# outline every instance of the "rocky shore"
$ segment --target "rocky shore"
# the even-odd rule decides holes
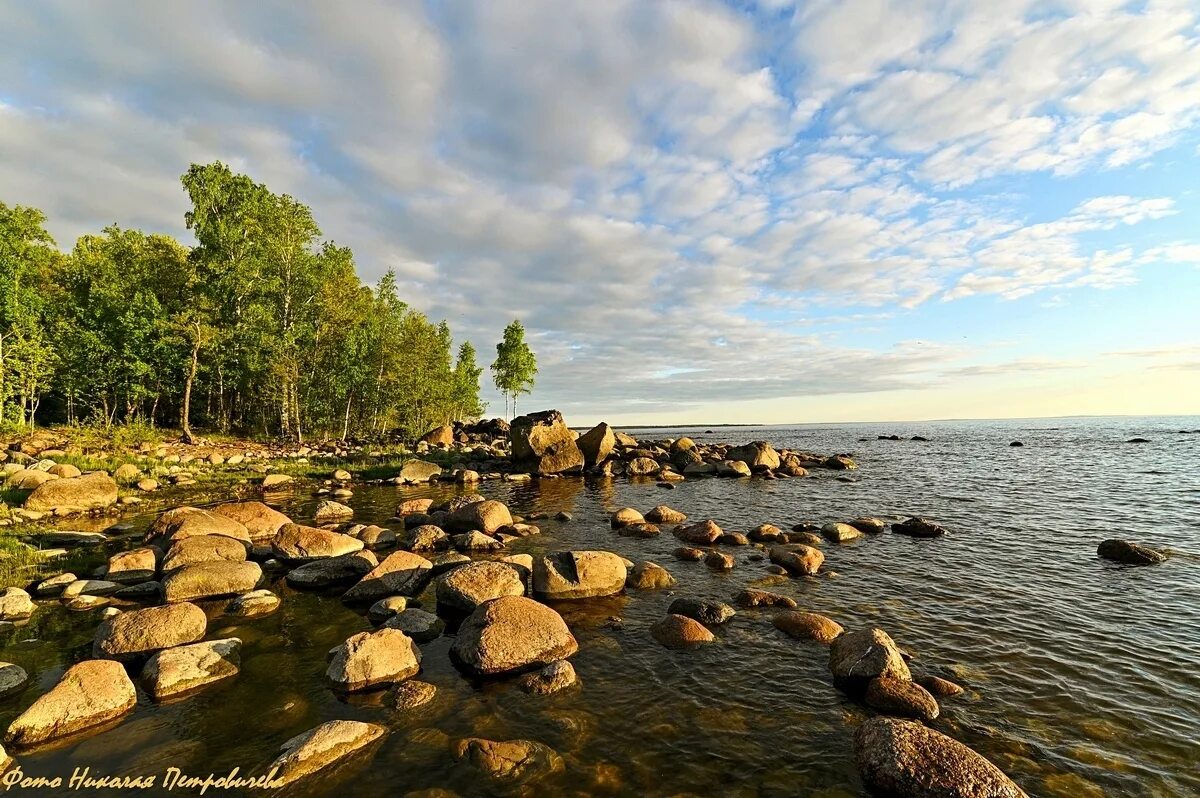
[[[429,643],[452,634],[449,658],[467,679],[511,680],[532,698],[588,688],[570,661],[581,646],[561,610],[564,605],[674,587],[673,567],[737,573],[740,551],[750,551],[777,580],[826,578],[826,550],[888,532],[931,546],[947,529],[919,516],[889,523],[869,516],[797,523],[786,529],[764,521],[734,531],[669,504],[612,511],[605,533],[639,542],[667,534],[677,541],[672,565],[628,558],[601,548],[508,553],[513,543],[542,533],[537,524],[549,516],[522,516],[471,488],[481,482],[623,477],[673,488],[679,481],[702,478],[787,479],[806,477],[810,470],[854,471],[851,456],[776,449],[763,440],[740,445],[679,439],[640,441],[601,424],[579,435],[554,410],[501,421],[431,430],[393,475],[369,480],[398,486],[443,481],[465,487],[452,500],[400,499],[387,526],[355,522],[353,473],[340,467],[312,485],[271,468],[276,459],[320,458],[319,451],[242,455],[263,471],[255,489],[262,494],[205,507],[179,506],[162,511],[135,545],[116,533],[41,531],[31,535],[56,548],[94,552],[104,563],[86,573],[60,572],[6,587],[0,598],[0,625],[21,624],[53,603],[97,617],[90,658],[73,665],[8,726],[0,759],[11,767],[12,756],[111,728],[134,708],[140,688],[153,702],[180,700],[239,675],[244,646],[238,637],[212,637],[214,620],[226,617],[250,620],[278,612],[283,598],[268,587],[282,578],[293,590],[335,592],[370,624],[328,652],[325,684],[339,694],[384,693],[383,703],[392,713],[410,713],[434,699],[438,686],[419,680]],[[702,646],[729,645],[720,631],[738,612],[754,613],[758,635],[781,635],[799,645],[828,648],[828,689],[842,692],[870,718],[858,724],[853,753],[863,784],[875,794],[897,796],[1024,796],[1023,790],[981,755],[930,726],[962,689],[867,620],[835,619],[799,606],[794,599],[752,583],[730,594],[728,603],[701,596],[678,595],[665,614],[641,632],[645,642],[685,654]],[[54,452],[12,449],[4,466],[10,487],[27,491],[20,518],[43,521],[122,507],[122,487],[156,478],[142,473],[78,473],[53,461]],[[388,726],[346,719],[329,721],[283,743],[276,761],[262,764],[289,785],[387,745]],[[544,741],[471,738],[448,741],[446,754],[496,784],[530,784],[568,767],[563,757]],[[269,505],[274,494],[305,487],[323,498],[308,518],[292,518]],[[1127,564],[1158,562],[1159,553],[1121,541],[1105,541],[1098,554]],[[0,662],[0,698],[29,689],[20,667]],[[186,462],[163,463],[168,475],[185,473]]]

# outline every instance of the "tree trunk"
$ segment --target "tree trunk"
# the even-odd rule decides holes
[[[190,405],[193,386],[198,369],[198,357],[200,346],[200,336],[198,330],[193,346],[189,370],[186,380],[181,411],[181,417],[182,439],[184,443],[191,444],[196,442],[190,427]]]
[[[342,435],[342,441],[348,441],[348,430],[350,421],[350,417],[353,392],[348,392],[347,401],[344,415],[344,419]]]

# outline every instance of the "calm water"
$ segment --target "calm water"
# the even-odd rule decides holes
[[[644,438],[690,435],[700,440],[753,440],[824,452],[854,451],[861,468],[845,483],[832,471],[794,480],[694,480],[670,491],[622,480],[557,480],[527,487],[485,482],[480,493],[507,501],[516,513],[571,511],[573,523],[539,522],[543,535],[518,542],[511,551],[602,548],[666,566],[679,582],[674,590],[557,605],[582,645],[574,661],[583,686],[546,698],[527,696],[512,682],[472,683],[448,662],[449,635],[423,646],[423,679],[439,686],[437,701],[411,717],[395,717],[372,696],[342,699],[324,685],[325,651],[370,624],[335,597],[294,592],[277,580],[284,607],[273,616],[239,623],[213,618],[209,635],[243,638],[243,671],[236,679],[176,703],[157,707],[144,698],[123,724],[65,748],[18,757],[29,775],[65,774],[84,764],[96,773],[158,773],[172,764],[189,773],[262,770],[284,740],[329,718],[352,718],[386,724],[392,729],[372,761],[310,786],[308,794],[391,796],[438,786],[466,795],[506,794],[454,762],[447,745],[462,736],[538,739],[559,751],[567,769],[525,789],[525,794],[856,796],[863,793],[852,759],[852,733],[866,712],[831,687],[824,646],[790,640],[771,626],[769,611],[740,611],[709,646],[681,653],[662,649],[646,631],[681,594],[725,600],[768,575],[751,548],[733,549],[738,567],[725,575],[673,559],[671,534],[645,541],[618,537],[606,525],[606,514],[626,504],[645,510],[661,502],[743,532],[766,520],[782,526],[868,514],[893,519],[915,513],[934,518],[954,531],[946,538],[921,542],[888,533],[843,546],[826,545],[825,576],[764,583],[850,628],[880,625],[915,655],[914,670],[950,676],[969,690],[945,702],[936,727],[990,757],[1034,796],[1176,796],[1200,794],[1200,559],[1200,434],[1178,435],[1178,429],[1200,429],[1200,417],[837,425],[635,432]],[[96,615],[68,613],[51,602],[4,642],[0,658],[25,666],[33,678],[30,688],[0,705],[3,725],[54,683],[68,663],[88,656]],[[1154,568],[1124,568],[1096,559],[1095,543],[1113,535],[1185,552]],[[385,521],[403,497],[453,495],[454,488],[361,488],[350,501],[360,520]],[[283,508],[304,521],[316,500],[299,494]],[[929,442],[874,440],[890,433],[928,436]],[[610,615],[625,620],[618,631],[608,627]],[[1148,444],[1125,444],[1134,435],[1152,439]]]

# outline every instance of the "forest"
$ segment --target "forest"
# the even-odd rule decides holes
[[[186,246],[170,236],[111,226],[79,238],[67,253],[47,233],[45,215],[36,208],[0,204],[0,428],[50,423],[179,427],[186,441],[202,430],[301,440],[308,438],[372,439],[391,436],[409,439],[439,424],[478,417],[484,410],[479,394],[480,367],[470,341],[455,345],[447,322],[434,322],[402,301],[392,271],[372,286],[359,280],[351,250],[325,239],[309,207],[217,162],[189,167],[181,181],[192,206],[184,218],[196,245]]]

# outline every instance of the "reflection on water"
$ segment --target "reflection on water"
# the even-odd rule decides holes
[[[696,480],[666,492],[649,483],[563,479],[525,485],[485,482],[480,492],[502,499],[520,514],[570,512],[574,521],[538,520],[543,535],[517,541],[511,550],[534,553],[565,548],[603,548],[665,565],[679,581],[675,589],[556,606],[578,637],[580,686],[546,698],[527,695],[511,681],[473,681],[449,662],[450,636],[423,645],[423,679],[439,687],[435,702],[401,717],[380,706],[379,695],[340,697],[323,683],[326,651],[370,624],[332,595],[299,593],[274,579],[284,607],[275,615],[247,621],[222,618],[214,605],[209,637],[238,636],[244,641],[240,676],[183,700],[156,707],[146,700],[116,728],[57,749],[18,757],[27,774],[69,774],[77,764],[98,773],[153,773],[173,764],[187,772],[260,771],[284,740],[329,718],[382,722],[392,729],[370,764],[358,763],[294,794],[396,795],[437,786],[465,795],[512,794],[456,764],[448,749],[461,736],[538,740],[558,750],[567,767],[526,789],[528,794],[851,796],[863,793],[851,757],[851,735],[867,712],[830,686],[825,648],[788,639],[771,626],[768,611],[740,611],[707,648],[680,652],[658,647],[646,630],[680,594],[720,599],[769,576],[754,548],[730,549],[738,564],[729,574],[674,560],[672,536],[641,541],[612,534],[605,515],[618,507],[667,504],[743,532],[764,521],[783,525],[872,514],[889,519],[920,512],[949,526],[952,536],[928,542],[886,534],[840,547],[829,545],[823,577],[778,581],[772,588],[848,626],[881,625],[915,656],[914,669],[955,679],[968,688],[963,696],[945,701],[936,727],[981,751],[1035,795],[1185,795],[1200,791],[1196,762],[1200,744],[1200,560],[1180,556],[1154,568],[1119,568],[1095,558],[1096,541],[1124,535],[1183,552],[1200,553],[1200,435],[1175,435],[1176,429],[1200,427],[1196,418],[805,427],[685,432],[701,439],[760,439],[820,451],[855,451],[861,467],[847,482],[826,471],[804,480]],[[88,657],[97,615],[71,613],[47,602],[27,625],[7,634],[0,658],[21,664],[32,676],[29,689],[0,703],[3,725],[54,683],[68,663]],[[403,498],[454,495],[451,485],[411,489],[360,487],[351,501],[360,520],[384,522]],[[294,495],[283,509],[305,520],[316,499]],[[931,438],[930,442],[876,441],[876,434],[893,433]],[[1142,446],[1122,443],[1134,435],[1152,439]]]

